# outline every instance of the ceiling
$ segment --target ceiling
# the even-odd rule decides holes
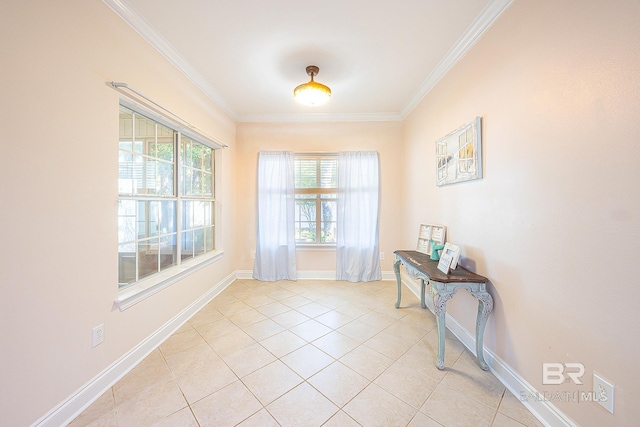
[[[280,0],[102,0],[107,4],[185,74],[236,121],[304,121],[401,120],[473,44],[513,0],[327,0],[315,2]],[[310,80],[305,71],[306,65],[316,65],[321,69],[315,80],[332,88],[332,98],[327,104],[314,107],[300,105],[293,100],[293,88]]]

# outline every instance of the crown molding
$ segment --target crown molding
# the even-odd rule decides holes
[[[398,113],[303,113],[299,114],[276,114],[254,115],[242,115],[238,117],[237,122],[253,122],[257,123],[264,122],[355,122],[380,121],[401,121],[402,119]]]
[[[420,86],[417,91],[409,100],[398,115],[403,119],[408,115],[419,103],[480,38],[484,33],[514,0],[493,0],[472,23]]]
[[[128,24],[189,79],[207,96],[217,105],[236,121],[238,117],[236,113],[230,105],[196,69],[178,53],[174,47],[161,36],[157,32],[136,10],[121,0],[103,0],[103,2]]]

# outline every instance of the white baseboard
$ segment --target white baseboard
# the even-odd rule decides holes
[[[50,411],[32,425],[32,427],[59,427],[69,423],[132,369],[183,325],[193,316],[236,279],[236,273],[234,272],[223,279],[216,285],[139,344],[108,367],[64,401]]]
[[[539,392],[503,360],[489,350],[484,348],[484,357],[492,372],[502,383],[506,388],[518,398],[522,395],[529,396],[541,396]],[[542,400],[531,401],[523,401],[524,406],[544,425],[550,427],[576,427],[577,425],[550,402]],[[465,346],[471,352],[476,356],[475,345],[475,332],[472,334],[447,312],[445,321],[447,327]],[[420,299],[420,284],[402,272],[402,283]],[[427,289],[426,300],[426,305],[433,312],[433,303]]]
[[[331,270],[302,270],[297,272],[299,280],[335,280],[336,272]],[[237,279],[252,279],[253,271],[251,270],[237,270]],[[394,271],[382,271],[382,281],[396,280]]]

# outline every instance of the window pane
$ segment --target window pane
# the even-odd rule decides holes
[[[173,163],[163,162],[158,162],[158,184],[157,182],[158,190],[158,194],[165,195],[170,195],[174,194],[174,167]]]
[[[136,261],[135,244],[128,244],[124,245],[119,245],[118,254],[118,279],[119,287],[127,286],[129,284],[136,281]]]
[[[194,240],[192,231],[186,231],[182,233],[181,239],[181,259],[183,260],[191,258],[194,256]]]
[[[161,201],[160,204],[160,233],[164,235],[165,234],[175,233],[176,229],[176,225],[175,221],[176,215],[175,211],[176,203],[175,201]]]
[[[213,230],[214,232],[213,227],[210,227],[205,229],[206,234],[205,237],[205,241],[206,251],[212,251],[214,248],[214,242],[213,235],[214,237]]]
[[[315,196],[313,200],[296,200],[296,206],[295,217],[296,221],[311,221],[315,222],[316,218],[316,203]]]
[[[321,243],[335,243],[336,235],[336,223],[337,201],[322,201],[321,204],[322,208],[321,217]]]
[[[317,159],[294,159],[295,175],[295,188],[317,188],[318,186]]]
[[[320,159],[320,175],[321,173],[320,186],[322,188],[337,188],[337,159]]]
[[[136,218],[135,214],[136,210],[136,202],[132,200],[119,200],[118,205],[118,243],[135,242],[136,238]],[[133,253],[134,249],[127,249]]]
[[[158,258],[158,246],[159,242],[158,239],[152,239],[143,241],[138,244],[138,280],[155,273],[159,271]]]
[[[296,227],[295,231],[296,243],[316,243],[316,225],[315,221],[311,222],[302,221],[300,222],[296,222]]]
[[[160,270],[161,270],[174,265],[177,263],[177,249],[175,235],[164,237],[159,240],[160,244]]]

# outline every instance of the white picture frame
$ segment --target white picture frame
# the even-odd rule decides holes
[[[446,240],[446,226],[435,224],[428,224],[424,223],[420,224],[416,251],[431,256],[432,250],[429,240],[433,240],[436,244],[440,244],[444,245]]]
[[[440,258],[437,266],[438,270],[442,271],[443,273],[448,275],[449,274],[449,270],[452,262],[452,256],[448,254],[443,252],[440,256]]]
[[[472,180],[482,179],[483,175],[482,166],[482,149],[481,126],[481,117],[478,117],[466,123],[454,131],[436,141],[436,182],[437,186],[442,186]]]
[[[459,246],[446,242],[441,256],[445,254],[449,255],[452,258],[450,268],[454,270],[457,266],[459,260],[460,254],[460,250]]]

